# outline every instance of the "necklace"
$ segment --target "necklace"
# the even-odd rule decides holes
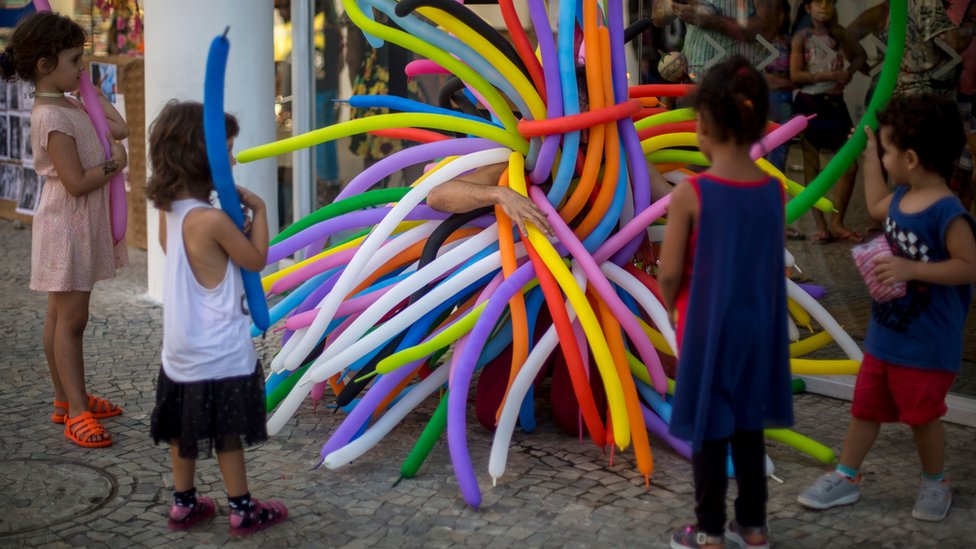
[[[36,97],[57,98],[64,98],[64,93],[48,92],[35,92],[32,94]]]

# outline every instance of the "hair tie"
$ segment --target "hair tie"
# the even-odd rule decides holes
[[[739,76],[744,76],[749,74],[749,68],[746,66],[741,66],[738,70],[737,68],[736,75]]]
[[[749,99],[745,99],[741,101],[741,106],[747,107],[751,109],[754,107],[753,102]]]

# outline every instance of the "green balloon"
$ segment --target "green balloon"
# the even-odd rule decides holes
[[[301,367],[290,375],[277,386],[266,398],[266,412],[269,413],[273,411],[289,393],[303,376],[305,372],[315,361],[310,361]]]
[[[401,478],[413,478],[432,450],[434,445],[440,438],[446,429],[447,421],[447,413],[448,391],[444,391],[436,410],[401,467]]]
[[[412,188],[407,187],[395,187],[369,191],[329,204],[309,214],[282,231],[270,243],[275,244],[306,229],[311,226],[326,220],[354,211],[365,208],[400,201]]]

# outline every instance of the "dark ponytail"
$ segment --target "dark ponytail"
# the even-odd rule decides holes
[[[0,54],[0,76],[5,80],[12,80],[16,75],[15,61],[13,48],[11,46],[7,46]]]
[[[737,144],[744,145],[755,143],[762,137],[767,121],[769,105],[768,86],[764,77],[742,55],[735,55],[711,67],[701,81],[693,98],[693,106],[701,115],[706,116],[715,130],[717,138],[721,141],[733,141]]]

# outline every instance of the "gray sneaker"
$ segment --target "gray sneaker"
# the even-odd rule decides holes
[[[857,501],[859,497],[859,482],[850,480],[834,471],[823,475],[816,480],[813,485],[798,496],[797,501],[806,507],[821,510],[843,505],[851,504]]]
[[[947,515],[951,505],[951,489],[949,485],[946,481],[935,481],[923,479],[921,483],[921,488],[912,513],[913,517],[920,520],[929,521],[942,521]]]

